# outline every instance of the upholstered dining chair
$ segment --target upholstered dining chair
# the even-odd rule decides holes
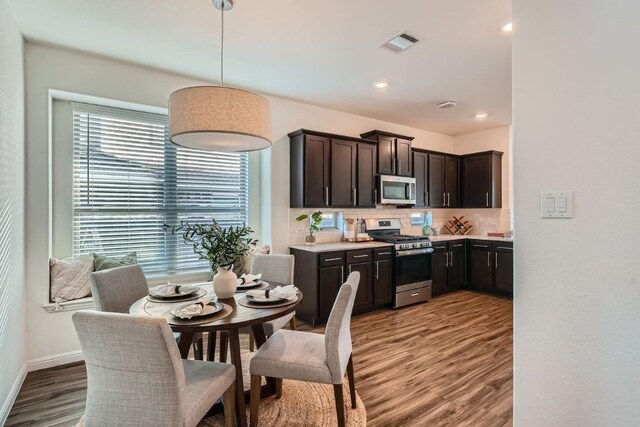
[[[87,426],[175,426],[192,427],[197,425],[219,398],[223,397],[226,427],[234,426],[235,366],[226,364],[182,359],[167,321],[162,318],[93,311],[79,311],[74,314],[72,319],[79,338],[86,365],[88,382],[85,413],[80,424]]]
[[[129,309],[134,302],[148,295],[149,289],[147,281],[142,268],[138,265],[129,265],[100,271],[91,273],[91,290],[96,310],[106,312],[129,313]],[[193,345],[195,358],[203,360],[203,349],[202,334],[195,336]],[[174,334],[175,339],[179,340],[181,334]]]
[[[341,427],[345,425],[343,389],[343,381],[346,370],[348,375],[352,408],[356,408],[356,395],[353,368],[350,323],[353,306],[361,274],[353,271],[339,291],[330,314],[324,335],[299,331],[279,330],[258,349],[250,363],[251,382],[250,423],[251,427],[257,427],[258,421],[261,380],[262,376],[276,378],[276,399],[282,396],[282,378],[328,384],[333,384],[338,424]]]

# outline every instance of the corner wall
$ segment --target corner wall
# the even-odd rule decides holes
[[[25,298],[24,267],[24,99],[23,39],[15,21],[13,13],[5,0],[0,0],[0,362],[0,425],[4,424],[25,375],[25,321],[24,302]]]
[[[640,2],[616,0],[513,0],[513,120],[515,220],[517,231],[515,246],[514,333],[514,426],[636,426],[640,419],[640,225],[637,217],[640,210],[640,112],[637,99],[640,92],[640,57],[638,53]],[[575,217],[571,219],[541,219],[539,205],[540,192],[575,190]]]

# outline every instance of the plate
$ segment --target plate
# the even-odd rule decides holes
[[[198,292],[201,289],[198,287],[186,285],[181,285],[178,292],[172,295],[167,295],[158,293],[159,290],[164,288],[168,285],[159,285],[149,290],[149,295],[155,298],[167,299],[178,298],[182,298],[190,296]]]
[[[239,284],[237,285],[237,289],[247,289],[256,287],[261,285],[264,282],[261,280],[256,280],[258,281],[247,282],[243,284]]]
[[[203,309],[200,314],[195,314],[190,317],[180,316],[178,312],[182,309],[191,305],[195,304],[197,303],[192,302],[182,305],[171,310],[170,313],[173,316],[182,319],[199,318],[203,317],[210,316],[219,312],[223,309],[223,305],[219,303],[215,302],[211,302],[203,307]]]
[[[266,304],[273,303],[277,303],[282,302],[288,300],[287,298],[276,297],[270,296],[269,297],[263,296],[258,296],[258,297],[247,294],[245,295],[248,301],[256,303],[262,303]]]

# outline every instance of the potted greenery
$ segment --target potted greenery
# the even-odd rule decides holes
[[[222,228],[213,218],[211,224],[191,224],[183,221],[179,226],[162,225],[165,230],[170,230],[172,234],[181,233],[185,243],[192,245],[195,253],[199,255],[199,258],[208,260],[214,274],[213,285],[215,294],[222,299],[233,297],[237,286],[237,277],[233,270],[233,264],[237,259],[246,255],[258,241],[251,238],[252,229],[246,226]]]
[[[302,221],[309,220],[309,234],[305,238],[305,244],[311,246],[316,244],[316,237],[312,234],[320,230],[319,227],[323,219],[321,211],[316,211],[310,215],[306,214],[302,214],[296,218],[296,221]]]

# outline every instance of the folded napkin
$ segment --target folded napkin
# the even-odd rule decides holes
[[[238,279],[238,284],[241,285],[246,283],[255,282],[259,280],[260,280],[262,275],[260,274],[253,275],[244,273]]]
[[[195,316],[202,314],[205,306],[211,303],[211,297],[205,296],[194,302],[174,312],[174,316],[185,319],[190,319]]]
[[[177,285],[169,283],[165,284],[167,285],[162,285],[158,286],[153,289],[153,294],[159,296],[173,296],[179,293],[180,291],[181,285]]]
[[[278,285],[275,289],[255,290],[250,290],[245,293],[250,296],[259,298],[262,297],[274,297],[278,298],[291,299],[296,296],[297,288],[293,285],[288,285],[283,287]]]

